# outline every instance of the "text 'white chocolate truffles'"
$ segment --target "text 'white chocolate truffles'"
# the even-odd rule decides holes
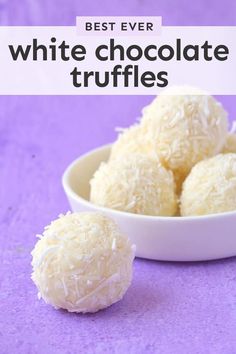
[[[215,155],[221,151],[225,143],[227,132],[227,115],[220,103],[216,101],[213,97],[200,90],[185,86],[181,87],[173,87],[165,91],[160,95],[148,106],[144,109],[143,113],[142,124],[153,133],[156,141],[156,150],[160,160],[163,165],[171,170],[177,175],[179,180],[183,179],[190,171],[193,166],[198,162],[204,159]]]
[[[230,133],[227,135],[226,142],[222,151],[224,153],[236,153],[236,134],[234,133]]]
[[[177,209],[177,198],[175,194],[175,185],[172,172],[167,170],[156,160],[143,155],[130,154],[123,158],[111,160],[107,163],[102,163],[90,182],[91,187],[90,200],[95,204],[101,206],[128,212],[147,215],[171,216],[175,214]]]
[[[148,133],[147,129],[144,129],[141,125],[136,124],[124,130],[119,134],[118,138],[112,146],[111,150],[110,159],[118,158],[124,156],[128,153],[142,154],[147,156],[156,157],[156,152],[154,146],[154,140],[151,134]]]
[[[187,216],[202,215],[218,213],[236,210],[236,154],[220,154],[216,156],[202,161],[195,165],[183,185],[183,189],[181,197],[181,216]]]
[[[72,312],[94,312],[107,307],[121,299],[127,290],[131,282],[132,276],[132,265],[134,257],[134,249],[126,236],[122,235],[117,226],[113,221],[102,215],[95,213],[76,213],[65,215],[54,221],[50,225],[45,228],[45,231],[32,252],[32,264],[33,268],[32,279],[36,285],[39,291],[39,296],[56,308],[62,308]]]

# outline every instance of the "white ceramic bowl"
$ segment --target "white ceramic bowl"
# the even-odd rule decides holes
[[[89,181],[102,161],[107,161],[111,147],[107,145],[92,151],[74,161],[66,170],[63,176],[63,186],[70,204],[73,211],[95,211],[103,213],[114,219],[118,224],[123,232],[127,234],[131,240],[137,247],[136,255],[143,258],[170,261],[194,261],[218,259],[236,255],[236,211],[227,213],[204,216],[190,217],[163,217],[139,215],[118,211],[112,209],[100,207],[89,202],[89,196],[90,190]]]

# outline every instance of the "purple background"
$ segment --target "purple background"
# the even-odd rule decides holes
[[[90,149],[115,139],[114,126],[127,126],[138,116],[143,105],[150,101],[150,97],[105,97],[0,97],[0,238],[1,242],[0,261],[0,353],[86,353],[136,353],[176,353],[231,354],[236,353],[236,259],[190,264],[155,262],[136,259],[133,283],[123,301],[102,312],[92,315],[77,315],[55,310],[37,300],[35,288],[30,280],[31,266],[30,252],[36,240],[34,235],[42,231],[44,225],[69,208],[61,186],[61,176],[64,169],[74,158]],[[76,15],[162,15],[164,25],[236,25],[236,0],[161,1],[151,0],[92,0],[88,1],[70,0],[0,0],[0,20],[3,25],[74,25]],[[232,120],[236,114],[235,97],[222,97],[221,100],[229,111]]]

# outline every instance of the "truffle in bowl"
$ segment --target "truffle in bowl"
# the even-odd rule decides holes
[[[236,211],[200,216],[186,216],[182,217],[166,216],[150,216],[130,213],[102,207],[94,204],[89,201],[90,191],[90,181],[96,171],[102,162],[106,162],[109,158],[111,146],[107,145],[89,152],[70,164],[64,173],[62,181],[64,189],[71,207],[72,211],[96,211],[104,214],[114,219],[118,224],[123,232],[127,234],[132,242],[136,245],[136,256],[143,258],[149,259],[171,261],[194,261],[218,259],[236,255],[236,238],[235,234],[236,224]]]

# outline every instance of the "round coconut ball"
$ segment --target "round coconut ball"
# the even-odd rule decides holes
[[[183,185],[183,191],[181,197],[181,216],[189,216],[211,214],[236,210],[236,154],[220,154],[216,156],[202,161],[195,165]]]
[[[128,212],[147,215],[155,215],[170,216],[174,215],[177,209],[177,198],[175,192],[175,185],[173,175],[171,171],[167,171],[156,159],[141,155],[130,154],[123,158],[119,158],[111,160],[107,163],[102,163],[99,168],[95,173],[90,183],[91,187],[90,199],[93,203],[101,206]]]
[[[131,245],[127,237],[120,232],[117,226],[113,221],[102,215],[95,213],[76,213],[65,215],[54,221],[47,227],[32,251],[32,263],[33,269],[32,278],[39,291],[39,296],[56,308],[62,308],[72,312],[94,312],[107,307],[121,299],[127,290],[131,282],[132,276],[132,264],[134,257],[134,249]]]
[[[173,87],[165,91],[160,95],[147,107],[145,107],[141,124],[145,129],[149,129],[153,134],[156,146],[156,151],[162,164],[173,171],[179,181],[184,179],[196,163],[204,159],[215,155],[221,151],[225,143],[227,132],[227,115],[221,104],[215,100],[212,96],[208,95],[203,91],[194,88],[182,86],[184,87]]]
[[[112,146],[111,150],[110,159],[118,158],[122,156],[126,156],[127,153],[131,153],[147,155],[147,156],[156,157],[156,152],[154,146],[154,141],[152,135],[147,132],[142,126],[136,124],[124,130],[121,134],[119,134],[118,138]]]
[[[236,134],[234,133],[229,133],[227,136],[226,142],[222,151],[224,153],[236,153]]]

